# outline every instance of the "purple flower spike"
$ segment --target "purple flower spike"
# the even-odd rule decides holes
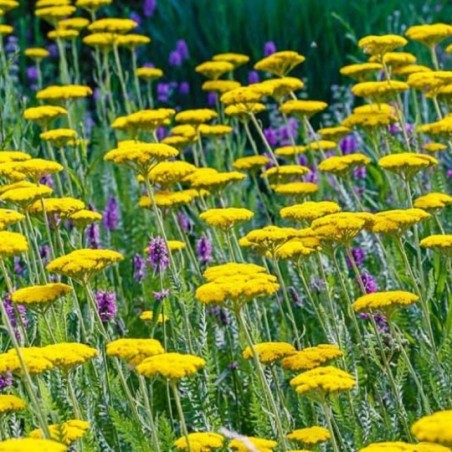
[[[363,285],[366,291],[366,293],[373,293],[379,290],[376,282],[372,275],[368,274],[370,273],[363,272],[360,276]]]
[[[164,240],[162,237],[156,237],[151,240],[149,244],[149,262],[154,272],[158,274],[165,271],[168,267],[170,262],[169,259],[168,249]]]
[[[154,15],[157,5],[157,4],[156,0],[144,0],[143,9],[143,13],[145,17],[151,17]]]
[[[189,58],[189,53],[188,46],[185,40],[183,39],[179,39],[176,44],[176,50],[179,54],[182,60],[185,60]]]
[[[272,41],[269,41],[265,43],[264,48],[264,55],[265,57],[270,55],[276,52],[277,50],[276,44]]]
[[[95,294],[95,298],[97,303],[98,311],[101,319],[104,323],[113,320],[117,312],[116,295],[114,292],[110,291],[98,290]]]
[[[110,197],[107,202],[105,209],[103,213],[103,224],[106,230],[112,231],[118,229],[119,223],[119,207],[116,198]]]
[[[133,270],[134,268],[133,275],[135,281],[140,282],[143,280],[146,274],[146,262],[144,258],[139,254],[135,254],[133,257]]]
[[[201,264],[205,264],[212,261],[212,244],[210,239],[206,236],[201,236],[197,243],[196,250],[196,254],[197,252],[198,259]]]
[[[155,300],[160,302],[162,301],[169,296],[169,289],[162,289],[161,291],[153,292],[153,297],[154,295]]]
[[[9,372],[4,373],[6,374],[0,375],[0,392],[1,392],[5,389],[12,386],[13,381],[12,374]]]
[[[99,225],[96,223],[92,223],[86,227],[85,234],[87,242],[89,248],[96,249],[100,248],[100,236]]]

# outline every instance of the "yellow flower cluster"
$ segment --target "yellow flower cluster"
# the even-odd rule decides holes
[[[26,407],[26,403],[20,398],[16,396],[8,394],[0,394],[0,412],[1,414],[24,410]]]
[[[452,251],[452,234],[442,235],[432,235],[425,238],[420,241],[420,246],[426,248],[431,248],[436,249],[440,251],[443,251],[448,254]]]
[[[0,257],[6,257],[13,256],[18,254],[27,252],[29,247],[28,242],[25,236],[20,233],[5,231],[0,231]]]
[[[283,114],[297,116],[302,118],[304,117],[309,118],[314,115],[326,109],[328,105],[327,103],[321,101],[309,100],[288,100],[281,105],[280,110]]]
[[[388,52],[392,51],[397,48],[405,46],[407,44],[407,40],[401,36],[397,35],[388,34],[379,36],[375,35],[370,35],[362,38],[358,41],[358,45],[366,54],[381,56]]]
[[[112,124],[112,128],[120,130],[125,130],[134,136],[136,135],[137,131],[143,130],[152,131],[163,125],[168,125],[171,119],[175,115],[175,110],[167,108],[154,109],[140,110],[125,116],[121,116],[115,119]],[[128,141],[124,142],[120,142],[118,147],[121,147],[145,144],[137,141]]]
[[[254,216],[253,212],[247,209],[241,208],[217,208],[215,209],[210,209],[200,214],[199,218],[211,226],[225,230],[227,230],[242,222],[248,221]]]
[[[258,155],[254,156],[242,157],[235,160],[233,166],[236,170],[249,171],[257,170],[263,166],[267,165],[270,161],[269,157]]]
[[[23,116],[27,120],[40,122],[45,124],[51,120],[61,116],[67,115],[68,111],[64,108],[59,106],[44,105],[44,106],[33,107],[29,108],[24,111]]]
[[[261,177],[267,178],[271,184],[279,182],[286,182],[295,179],[299,178],[304,175],[310,172],[309,168],[302,165],[297,165],[287,165],[275,166],[264,171]]]
[[[195,172],[197,168],[193,165],[184,161],[170,161],[166,162],[159,162],[148,174],[148,178],[150,182],[158,184],[164,187],[169,187],[184,180],[187,176]]]
[[[311,222],[316,219],[331,214],[340,212],[341,210],[340,206],[336,203],[331,201],[306,201],[304,203],[282,208],[279,213],[283,219],[288,219],[298,221],[304,221]]]
[[[60,443],[64,444],[68,446],[83,437],[83,436],[89,428],[90,426],[89,422],[81,420],[76,419],[72,419],[67,421],[60,424],[53,424],[48,426],[49,431],[51,439]],[[41,429],[35,429],[29,433],[29,438],[39,439],[44,437],[43,433]]]
[[[196,66],[195,71],[199,73],[212,80],[216,80],[223,75],[233,70],[235,66],[231,63],[226,61],[208,61]]]
[[[9,439],[4,441],[0,441],[0,452],[23,452],[27,451],[40,452],[65,452],[69,449],[65,445],[55,441],[47,439],[29,438],[17,438],[13,439]]]
[[[191,189],[186,190],[182,190],[173,192],[167,191],[158,192],[154,194],[154,200],[156,205],[161,208],[179,207],[179,206],[188,204],[193,201],[197,197],[201,195],[197,190]],[[139,201],[139,206],[143,208],[152,208],[153,204],[152,200],[147,196],[142,196]]]
[[[368,157],[363,154],[358,153],[339,156],[334,156],[330,157],[323,161],[317,166],[320,171],[332,173],[338,176],[342,177],[346,177],[349,172],[359,166],[364,166],[368,165],[371,161]]]
[[[278,445],[276,441],[262,438],[254,437],[245,437],[241,438],[236,438],[231,441],[228,446],[234,451],[241,452],[248,452],[253,449],[260,452],[272,452]]]
[[[343,355],[342,351],[335,344],[320,344],[313,347],[308,347],[300,351],[298,351],[292,355],[287,357],[282,360],[281,364],[284,369],[296,371],[313,369],[314,368],[319,367],[331,360],[339,357]]]
[[[69,197],[65,197],[61,198],[48,198],[34,202],[28,209],[30,213],[35,214],[41,213],[45,210],[47,214],[52,214],[57,215],[62,218],[66,218],[74,213],[84,209],[85,203],[82,201]]]
[[[443,411],[440,411],[424,417],[415,422],[412,427],[412,431],[416,438],[421,441],[425,441],[442,444],[442,445],[452,447],[452,432],[451,428],[452,422],[452,410],[447,410]]]
[[[50,284],[32,286],[19,289],[12,293],[11,300],[15,303],[34,307],[46,306],[72,291],[72,287],[62,283],[48,283]]]
[[[409,292],[397,290],[393,290],[394,291],[376,292],[367,294],[360,297],[353,303],[352,307],[356,312],[382,310],[393,310],[394,308],[407,306],[419,300],[419,296]]]
[[[402,210],[398,209],[380,212],[376,213],[373,218],[373,224],[371,227],[372,232],[377,233],[382,233],[398,235],[402,235],[407,229],[415,224],[430,218],[430,214],[421,209],[413,208]]]
[[[431,193],[418,197],[414,202],[414,207],[417,208],[427,210],[432,210],[445,208],[447,205],[452,204],[452,196],[445,193]]]
[[[42,355],[56,367],[58,367],[67,372],[73,368],[83,364],[99,355],[98,351],[96,349],[84,344],[75,342],[61,342],[55,344],[49,345],[41,348]]]
[[[199,125],[210,121],[218,117],[218,114],[214,110],[208,109],[194,109],[190,110],[180,111],[175,117],[176,122],[184,124]]]
[[[384,99],[392,97],[400,93],[409,89],[410,87],[407,83],[399,81],[391,80],[387,80],[383,81],[374,81],[362,82],[357,84],[353,86],[351,90],[354,95],[360,97],[372,98],[377,99]]]
[[[379,71],[383,69],[383,65],[381,63],[371,62],[366,62],[364,63],[358,63],[345,66],[340,69],[340,72],[342,75],[361,80],[369,74]]]
[[[166,352],[159,341],[154,339],[144,339],[122,338],[123,339],[118,339],[107,344],[106,349],[107,355],[123,359],[132,366],[136,366],[142,362],[145,359],[155,355],[159,355]]]
[[[417,41],[429,47],[437,45],[442,40],[447,38],[452,35],[452,25],[440,23],[430,24],[417,25],[409,27],[405,32],[405,36],[412,40]]]
[[[0,209],[0,230],[4,230],[5,229],[9,226],[21,221],[25,218],[25,216],[18,212],[14,210],[6,209]]]
[[[293,69],[297,66],[305,61],[305,57],[294,51],[280,51],[272,54],[266,57],[259,61],[254,65],[254,69],[263,71],[271,73],[280,77],[284,77]]]
[[[39,100],[68,100],[73,99],[84,98],[92,95],[93,91],[89,87],[81,85],[61,85],[63,86],[54,85],[43,89],[37,92],[36,97]]]
[[[272,186],[273,190],[277,193],[284,196],[304,196],[312,194],[318,191],[318,187],[315,183],[311,182],[291,182],[283,184],[277,184]]]
[[[308,445],[314,445],[323,442],[327,441],[331,438],[331,434],[326,428],[319,426],[312,426],[314,427],[309,427],[295,430],[289,433],[287,436],[288,439],[295,442]]]
[[[396,173],[404,177],[412,177],[421,170],[432,166],[438,164],[438,160],[431,156],[423,154],[410,153],[391,154],[383,157],[378,161],[378,165],[385,169]]]
[[[182,450],[184,451],[189,450],[192,452],[208,452],[222,448],[224,443],[224,437],[220,434],[212,432],[196,432],[188,434],[188,445],[187,442],[187,437],[184,436],[178,439],[174,443],[174,447],[178,450]]]
[[[253,345],[253,351],[250,346],[246,347],[243,352],[243,356],[245,359],[249,359],[253,358],[254,353],[258,357],[259,361],[264,364],[268,364],[272,365],[277,361],[287,356],[292,355],[296,351],[294,346],[288,343],[282,342],[266,342]]]
[[[371,444],[366,447],[362,448],[359,452],[448,452],[451,450],[443,446],[438,445],[429,443],[424,443],[412,444],[399,441],[393,442],[383,442],[375,443]]]

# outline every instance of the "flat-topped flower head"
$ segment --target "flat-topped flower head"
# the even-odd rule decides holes
[[[152,81],[160,78],[163,77],[163,72],[162,70],[158,68],[144,67],[139,67],[141,68],[137,68],[136,73],[137,77],[138,77],[149,82],[153,82]]]
[[[66,116],[68,113],[66,109],[59,106],[45,105],[43,106],[33,107],[29,108],[24,111],[23,116],[26,120],[34,121],[42,125],[46,125],[51,121],[61,116]]]
[[[196,198],[200,195],[198,191],[193,189],[187,189],[173,192],[167,191],[158,192],[154,194],[154,200],[156,205],[160,208],[174,208],[189,204]],[[142,196],[139,201],[139,207],[144,208],[152,208],[154,203],[149,196]]]
[[[204,108],[206,109],[195,109],[182,111],[178,113],[175,117],[176,122],[184,124],[188,124],[197,125],[208,122],[218,117],[218,114],[213,110]]]
[[[45,20],[54,25],[58,23],[59,21],[72,15],[76,10],[75,6],[69,5],[62,6],[51,6],[44,8],[40,8],[35,11],[36,16]]]
[[[67,452],[68,449],[67,446],[59,442],[47,439],[29,438],[17,438],[13,439],[9,439],[4,441],[0,441],[0,452],[19,452],[23,451],[44,452]]]
[[[47,426],[49,430],[51,439],[60,443],[64,444],[68,446],[83,437],[88,430],[90,426],[90,422],[77,419],[73,419],[59,424],[52,424]],[[32,438],[39,439],[44,437],[43,433],[41,429],[35,429],[29,433],[29,437]]]
[[[174,443],[174,447],[178,450],[186,451],[189,450],[192,452],[209,452],[217,450],[223,447],[225,439],[224,439],[223,435],[213,432],[195,432],[188,434],[188,445],[187,442],[187,437],[184,436],[178,439]]]
[[[214,92],[219,94],[223,94],[227,92],[240,87],[242,85],[238,81],[230,80],[207,80],[202,85],[202,91]]]
[[[38,375],[54,368],[54,364],[48,359],[43,352],[43,348],[39,347],[20,347],[19,351],[21,356],[22,361],[27,370],[30,375]],[[4,374],[8,372],[15,373],[22,377],[22,368],[21,361],[19,358],[15,349],[11,349],[4,353],[0,354],[0,373]]]
[[[436,23],[434,24],[427,24],[411,26],[406,30],[405,35],[410,39],[421,43],[429,47],[436,46],[440,42],[448,37],[452,36],[452,25],[448,24],[440,23]]]
[[[265,97],[272,94],[274,89],[273,87],[261,83],[237,88],[224,93],[220,98],[221,102],[227,106],[235,106],[246,111],[253,113],[253,106],[260,102]]]
[[[452,234],[438,234],[436,235],[432,235],[425,238],[420,241],[420,246],[424,248],[430,248],[445,254],[449,257],[452,253]]]
[[[356,385],[356,381],[353,376],[346,372],[333,366],[329,366],[325,367],[317,367],[302,373],[290,381],[290,385],[295,388],[297,393],[323,397],[328,394],[336,393],[353,389]]]
[[[367,75],[376,73],[382,70],[384,66],[380,63],[374,62],[366,62],[362,63],[358,63],[352,64],[345,66],[340,69],[340,73],[345,76],[353,78],[361,81],[365,79]]]
[[[445,193],[429,193],[419,197],[415,199],[414,203],[414,207],[426,210],[431,210],[442,209],[452,203],[452,196]]]
[[[55,301],[69,293],[74,289],[70,286],[62,283],[48,283],[50,284],[31,286],[14,291],[11,295],[11,299],[14,303],[24,305],[28,307],[39,309],[43,308],[46,309]]]
[[[300,260],[308,257],[321,249],[320,245],[320,241],[317,237],[313,236],[312,237],[298,238],[294,238],[288,241],[277,247],[274,253],[275,259],[288,260]]]
[[[394,75],[406,76],[410,76],[412,74],[423,72],[431,72],[432,70],[431,68],[423,65],[415,64],[409,64],[411,65],[402,66],[394,68],[393,71]]]
[[[283,208],[280,210],[280,214],[283,219],[288,219],[296,221],[304,221],[311,222],[316,219],[331,214],[341,212],[341,207],[337,203],[330,201],[306,201],[306,202]]]
[[[281,105],[279,109],[283,113],[290,116],[291,115],[301,118],[309,118],[318,113],[324,110],[328,107],[328,104],[322,101],[310,100],[288,100]]]
[[[152,168],[159,162],[176,156],[180,153],[176,148],[162,143],[142,143],[138,142],[134,144],[124,144],[106,153],[104,157],[104,161],[110,161],[128,167],[142,175],[147,175]]]
[[[294,92],[303,89],[304,85],[303,81],[297,78],[293,77],[283,77],[281,78],[271,79],[265,80],[261,83],[265,86],[266,84],[272,88],[272,96],[278,101],[280,101],[287,96]]]
[[[63,171],[63,166],[57,162],[50,160],[43,159],[37,158],[31,158],[33,159],[28,159],[17,164],[17,170],[22,173],[28,178],[36,182],[40,179],[46,175],[55,173]]]
[[[368,157],[363,154],[359,153],[349,154],[341,156],[333,156],[326,159],[321,162],[318,166],[318,170],[334,174],[340,177],[347,177],[351,171],[358,167],[367,165],[372,161]]]
[[[0,207],[0,230],[4,230],[5,229],[9,226],[17,223],[25,219],[25,216],[18,212],[14,210],[6,209],[1,209]]]
[[[437,142],[430,142],[422,145],[423,150],[430,153],[436,153],[444,151],[448,148],[445,144]]]
[[[199,218],[211,226],[225,230],[231,229],[236,225],[243,222],[248,221],[254,216],[253,212],[247,209],[241,208],[218,208],[214,209],[210,209],[200,214]]]
[[[308,167],[301,165],[291,164],[293,165],[281,165],[277,167],[275,166],[266,170],[262,173],[261,177],[267,178],[270,184],[293,181],[309,173],[311,171]]]
[[[249,56],[242,54],[229,52],[227,53],[222,53],[214,55],[212,58],[213,61],[224,61],[233,64],[234,68],[236,68],[247,63],[250,59]]]
[[[319,187],[315,183],[311,182],[289,182],[280,184],[272,185],[272,189],[278,194],[284,196],[291,196],[295,198],[301,198],[312,194],[317,192]]]
[[[271,365],[283,358],[287,356],[292,355],[296,351],[295,347],[291,344],[283,342],[264,342],[253,345],[254,351],[258,358],[261,363]],[[253,351],[249,345],[243,352],[243,356],[245,359],[249,359],[253,358]]]
[[[159,108],[155,109],[140,110],[125,116],[121,116],[115,119],[112,124],[112,128],[119,130],[124,130],[134,137],[136,136],[137,132],[144,130],[152,132],[161,126],[168,125],[171,119],[175,115],[175,110],[168,108]],[[135,140],[130,140],[126,141],[118,142],[118,147],[130,146],[134,145],[145,144]]]
[[[352,305],[353,309],[357,312],[369,312],[378,311],[391,312],[397,308],[411,305],[419,300],[419,296],[410,292],[395,290],[390,291],[369,293],[358,298]]]
[[[121,261],[123,258],[122,254],[115,251],[102,249],[79,249],[68,254],[57,258],[51,261],[46,267],[48,271],[57,273],[79,280],[87,281],[92,275],[103,270],[109,266]]]
[[[452,432],[451,428],[452,422],[452,410],[445,410],[443,411],[439,411],[421,418],[412,425],[412,432],[419,441],[425,441],[442,445],[452,447]]]
[[[154,377],[159,377],[170,380],[176,381],[194,374],[205,366],[206,362],[205,360],[197,356],[189,354],[171,353],[164,353],[144,359],[136,368],[137,373],[149,378]]]
[[[138,47],[144,45],[151,43],[151,39],[147,36],[139,34],[128,34],[126,35],[119,35],[115,41],[115,45],[119,47],[124,47],[132,51]]]
[[[75,99],[85,98],[93,94],[92,90],[88,86],[80,85],[53,85],[55,86],[50,86],[39,91],[38,91],[36,95],[37,99],[42,100],[65,101]]]
[[[382,56],[386,53],[392,51],[397,48],[402,47],[406,45],[408,41],[406,39],[398,35],[388,34],[379,36],[375,35],[371,35],[361,38],[358,42],[358,46],[366,53],[371,55]]]
[[[138,27],[138,23],[131,19],[119,18],[105,18],[96,20],[88,26],[88,30],[94,33],[101,32],[124,34],[129,32],[137,27]]]
[[[29,160],[32,158],[29,154],[21,151],[16,151],[2,150],[4,151],[0,151],[0,164],[14,162]]]
[[[15,0],[1,0],[0,3],[0,8],[5,12],[7,12],[19,7],[19,2]]]
[[[66,128],[58,128],[60,129],[55,129],[44,132],[40,134],[40,138],[45,141],[51,142],[53,144],[58,147],[62,147],[68,143],[68,142],[73,140],[77,138],[77,133],[75,130]]]
[[[74,17],[72,18],[64,19],[59,22],[58,24],[58,28],[63,29],[71,29],[75,30],[80,31],[88,26],[90,22],[88,19],[81,17]]]
[[[382,101],[393,98],[393,97],[402,92],[406,91],[411,87],[406,83],[401,81],[389,80],[383,81],[369,81],[358,83],[350,89],[355,96],[373,99],[376,101]]]
[[[251,275],[261,273],[265,273],[266,271],[265,267],[254,264],[246,263],[239,263],[232,262],[223,264],[210,267],[204,271],[203,275],[206,280],[210,282],[214,281],[220,278],[231,276],[238,274],[247,275]]]
[[[25,410],[26,404],[22,399],[16,396],[8,394],[0,394],[0,416],[1,416],[7,413],[15,412]]]
[[[397,69],[395,68],[403,67],[409,65],[413,65],[417,60],[416,56],[410,53],[406,52],[388,52],[383,56],[382,60],[384,64],[392,69]],[[375,59],[378,57],[371,57],[371,59]]]
[[[159,341],[154,339],[145,339],[121,338],[108,343],[106,347],[106,352],[108,356],[113,356],[124,360],[132,366],[136,366],[142,362],[143,360],[152,356],[159,355],[166,352]]]
[[[76,0],[76,6],[84,9],[93,13],[95,13],[100,7],[105,6],[111,4],[113,0]]]
[[[234,129],[233,127],[228,125],[222,124],[215,124],[211,125],[207,124],[201,124],[198,128],[199,134],[203,137],[209,137],[213,139],[223,137],[232,133]]]
[[[343,356],[342,352],[336,344],[320,344],[312,347],[308,347],[291,355],[284,358],[281,363],[282,367],[285,369],[294,371],[307,370],[322,366],[324,364],[336,358]]]
[[[47,35],[48,38],[53,40],[68,41],[72,40],[76,38],[81,34],[78,30],[68,29],[63,29],[57,28],[57,29],[50,31]]]
[[[319,443],[328,441],[331,437],[329,430],[324,427],[318,426],[314,426],[310,427],[293,430],[286,437],[291,441],[302,444],[312,446]]]
[[[352,132],[351,129],[342,125],[338,125],[338,126],[327,127],[323,128],[317,130],[317,133],[325,140],[331,140],[336,142]]]
[[[139,315],[140,320],[144,321],[145,322],[152,322],[154,318],[154,312],[152,311],[144,311]],[[163,314],[159,314],[157,320],[157,324],[162,324],[170,319],[168,316]]]
[[[75,367],[79,366],[98,356],[99,352],[94,348],[84,344],[76,342],[62,342],[42,347],[42,355],[55,366],[60,368],[67,372]]]
[[[241,452],[257,451],[260,452],[272,452],[276,448],[278,444],[276,441],[262,438],[254,437],[240,437],[232,440],[227,446],[234,451]]]
[[[42,200],[35,201],[28,209],[31,214],[41,214],[45,208],[47,214],[55,215],[61,218],[68,218],[72,214],[85,208],[85,203],[82,201],[74,198],[68,197],[61,198],[46,198]]]
[[[37,185],[31,184],[28,186],[20,186],[16,184],[11,185],[12,188],[0,194],[0,200],[12,203],[20,206],[24,209],[31,204],[36,200],[48,195],[52,194],[53,190],[49,187],[44,185]],[[14,188],[13,185],[15,185],[19,188]]]
[[[240,172],[235,171],[225,172],[219,172],[212,168],[200,168],[185,178],[185,182],[190,183],[191,187],[195,189],[204,189],[210,191],[218,191],[226,188],[228,185],[242,181],[246,179],[246,175]]]
[[[236,169],[240,171],[256,171],[269,163],[270,159],[264,155],[251,155],[248,157],[241,157],[235,160],[232,166]]]
[[[72,222],[75,226],[80,229],[84,229],[87,225],[101,221],[103,217],[101,213],[86,209],[82,209],[68,215],[68,220]]]
[[[280,77],[285,76],[297,66],[305,61],[305,57],[297,52],[293,51],[280,51],[272,54],[264,58],[259,61],[254,65],[254,69],[263,71],[271,73]]]
[[[0,257],[8,257],[16,255],[27,252],[29,247],[27,239],[23,234],[14,232],[4,231],[0,231]]]
[[[436,97],[439,93],[442,88],[447,88],[452,82],[452,71],[443,71],[439,70],[437,71],[417,72],[413,73],[408,77],[407,82],[409,86],[413,88],[421,91],[425,93],[427,97]],[[451,116],[446,116],[445,119]]]
[[[392,442],[381,442],[373,443],[365,447],[360,449],[359,452],[447,452],[451,450],[446,447],[436,444],[428,443],[420,443],[414,444],[398,441]]]
[[[104,53],[107,53],[113,50],[114,46],[117,41],[119,35],[114,33],[100,32],[96,33],[92,33],[88,35],[83,38],[83,43],[89,46],[99,50]]]
[[[148,180],[154,184],[158,184],[163,187],[167,188],[181,182],[189,175],[195,172],[197,168],[193,165],[184,161],[170,161],[166,162],[159,162],[148,174]]]
[[[377,233],[393,234],[399,236],[405,233],[413,225],[431,218],[430,214],[421,209],[416,208],[404,209],[406,210],[398,209],[385,211],[376,213],[373,218],[374,222],[371,227],[372,232]]]
[[[217,80],[223,75],[233,70],[235,65],[226,61],[207,61],[195,67],[196,72],[203,75],[207,78],[213,80]]]
[[[410,178],[422,170],[438,164],[438,160],[430,155],[406,152],[405,153],[391,154],[383,157],[378,161],[378,165],[383,168],[395,173],[405,178]]]

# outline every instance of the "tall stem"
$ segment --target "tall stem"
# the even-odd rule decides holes
[[[186,451],[191,452],[191,447],[189,439],[188,432],[183,411],[178,390],[176,382],[173,380],[171,380],[170,384],[173,393],[180,422],[182,435],[183,434],[185,436],[187,445]]]

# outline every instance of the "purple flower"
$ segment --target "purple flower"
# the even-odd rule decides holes
[[[138,253],[133,256],[133,276],[135,280],[135,281],[140,282],[144,279],[146,272],[146,260]]]
[[[189,219],[185,213],[181,211],[181,212],[178,213],[177,218],[179,225],[184,232],[189,232],[191,228],[191,224]]]
[[[271,127],[264,129],[264,135],[266,139],[270,146],[274,147],[275,146],[278,144],[278,136],[276,130]]]
[[[304,178],[306,182],[317,183],[319,178],[317,173],[313,167],[312,168],[311,166],[310,171]]]
[[[26,268],[20,256],[14,256],[14,273],[19,276],[23,276]]]
[[[389,332],[389,328],[388,326],[386,317],[382,314],[376,313],[378,314],[373,314],[372,316],[376,324],[378,332],[381,333],[387,333]],[[371,318],[371,314],[362,312],[358,314],[358,318],[362,319],[363,320],[370,320]]]
[[[99,225],[96,223],[92,223],[87,226],[85,231],[85,235],[87,242],[88,247],[94,249],[98,249],[100,246],[100,234]]]
[[[31,66],[26,69],[27,77],[29,81],[37,81],[38,79],[38,70],[36,66]]]
[[[144,0],[143,9],[143,13],[145,17],[151,17],[154,15],[157,5],[157,4],[156,0]]]
[[[45,185],[51,188],[55,187],[54,186],[54,182],[51,175],[49,174],[47,174],[40,178],[39,182],[41,185]]]
[[[170,85],[167,83],[161,82],[157,84],[157,93],[158,101],[161,102],[168,102],[170,93]]]
[[[158,140],[160,141],[164,139],[168,134],[168,132],[166,128],[161,126],[156,129],[156,135]]]
[[[189,53],[188,46],[185,40],[183,39],[179,39],[176,43],[176,50],[179,54],[182,60],[185,60],[189,58]]]
[[[179,87],[179,94],[185,95],[190,93],[190,86],[189,82],[183,81],[185,82],[180,82]]]
[[[119,208],[118,203],[115,197],[109,197],[105,209],[103,213],[103,224],[106,230],[112,231],[118,229],[119,223]]]
[[[153,295],[156,301],[162,301],[169,296],[169,289],[162,289],[161,291],[157,291],[153,292]]]
[[[208,236],[202,235],[204,236],[201,236],[197,243],[196,247],[196,251],[198,259],[201,264],[205,264],[212,261],[212,244],[210,239]]]
[[[260,81],[260,77],[258,72],[254,70],[248,72],[248,83],[251,84],[259,83]]]
[[[276,52],[277,51],[276,44],[272,41],[267,41],[264,46],[264,55],[265,57],[270,55]]]
[[[352,134],[345,136],[339,143],[342,153],[345,155],[353,153],[358,149],[358,142],[356,136]]]
[[[398,123],[394,123],[389,126],[389,132],[392,134],[397,134],[402,132],[402,128],[400,124]],[[414,128],[413,124],[407,123],[405,127],[406,132],[409,134],[410,134],[413,132]]]
[[[207,95],[207,104],[210,106],[214,106],[217,104],[217,100],[218,98],[217,93],[213,92],[209,92]]]
[[[358,247],[356,248],[352,248],[351,253],[353,257],[355,263],[358,268],[361,266],[365,258],[365,253],[363,249]],[[346,263],[348,267],[348,268],[352,268],[352,263],[348,257],[347,255],[346,259]]]
[[[134,12],[131,12],[129,17],[139,25],[137,26],[140,26],[142,22],[142,18],[141,17],[138,13]]]
[[[366,293],[373,293],[377,291],[378,287],[376,282],[374,278],[369,273],[365,272],[362,272],[360,276],[361,281],[366,291]]]
[[[446,174],[446,176],[449,177],[447,178],[452,177],[452,169],[449,169]]]
[[[111,291],[99,290],[95,292],[95,297],[99,314],[102,322],[107,322],[113,319],[117,312],[116,296],[115,292]]]
[[[225,326],[229,324],[230,322],[230,318],[226,310],[222,308],[218,307],[213,307],[207,312],[210,314],[216,317],[219,322],[223,325]]]
[[[354,177],[354,179],[365,179],[367,174],[366,167],[364,166],[360,167],[355,168],[354,173],[353,171]]]
[[[48,263],[51,256],[51,250],[49,245],[44,245],[39,248],[40,257],[44,264],[46,264]]]
[[[307,166],[307,162],[308,163],[306,155],[302,154],[300,155],[299,155],[297,160],[299,165],[306,166]]]
[[[183,61],[181,56],[177,50],[175,50],[170,52],[169,58],[168,62],[170,66],[175,67],[181,66],[181,65]]]
[[[59,56],[59,53],[57,45],[54,43],[47,45],[47,49],[49,52],[51,57],[56,58]]]
[[[10,372],[6,372],[5,374],[0,375],[0,392],[7,388],[8,387],[12,386],[13,380],[12,375]]]
[[[4,307],[12,327],[18,341],[21,337],[20,332],[18,325],[23,324],[24,328],[28,325],[28,320],[26,316],[26,311],[24,306],[20,305],[13,305],[11,298],[9,293],[7,293],[4,298]]]
[[[168,268],[170,262],[169,257],[168,250],[165,242],[162,237],[156,237],[150,240],[149,247],[149,262],[151,266],[155,273],[160,273],[164,271]]]

